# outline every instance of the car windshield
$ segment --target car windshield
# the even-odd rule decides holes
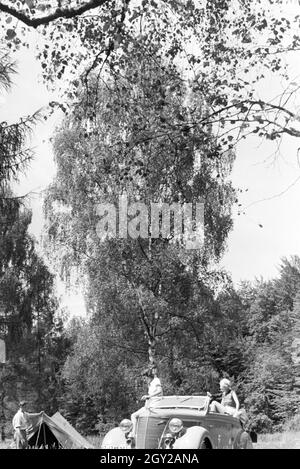
[[[155,407],[160,408],[196,408],[200,410],[205,408],[207,404],[207,396],[164,396],[160,398],[155,401]]]

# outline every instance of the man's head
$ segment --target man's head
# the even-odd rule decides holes
[[[145,370],[144,371],[142,374],[142,375],[149,384],[157,375],[157,368],[155,366],[151,366]]]
[[[27,402],[25,400],[21,400],[19,403],[19,407],[22,411],[23,410],[26,408],[27,404]]]
[[[142,374],[143,379],[147,382],[145,383],[149,383],[152,379],[152,376],[149,369],[147,369],[143,371]]]

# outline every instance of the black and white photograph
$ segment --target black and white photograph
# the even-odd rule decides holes
[[[300,0],[0,0],[0,453],[24,455],[17,450],[85,450],[82,461],[123,465],[180,463],[201,464],[202,449],[300,450]]]

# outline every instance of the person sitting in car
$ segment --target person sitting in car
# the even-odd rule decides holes
[[[221,403],[215,400],[212,401],[210,405],[210,411],[215,412],[227,414],[237,417],[239,413],[240,404],[237,396],[234,390],[232,390],[230,380],[225,378],[220,381],[221,398],[222,397]],[[206,393],[211,397],[214,397],[210,393]]]

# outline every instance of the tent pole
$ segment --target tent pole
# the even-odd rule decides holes
[[[36,442],[36,446],[37,446],[40,433],[41,429],[41,425],[43,424],[40,424],[37,437]]]
[[[44,446],[46,446],[46,436],[45,427],[45,423],[43,426],[43,432],[44,442]]]

